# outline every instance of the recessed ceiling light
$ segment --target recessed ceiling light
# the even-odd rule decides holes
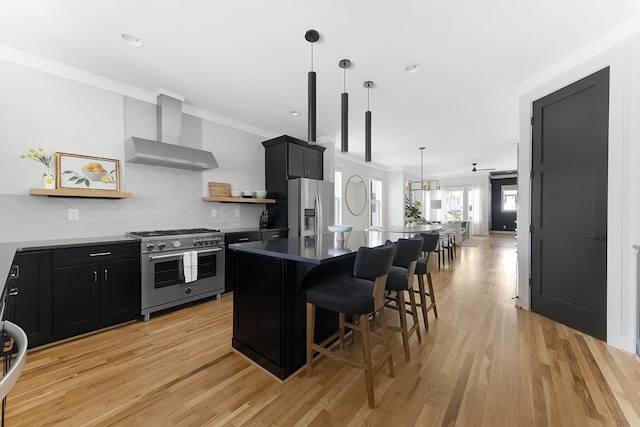
[[[296,117],[300,116],[302,114],[298,111],[293,110],[289,112],[290,115]]]
[[[420,67],[420,64],[416,63],[412,63],[405,65],[402,71],[406,74],[410,73],[414,73],[418,71]]]
[[[144,45],[143,44],[142,40],[138,37],[132,34],[128,33],[120,33],[120,37],[122,41],[129,45],[133,47],[141,47]]]

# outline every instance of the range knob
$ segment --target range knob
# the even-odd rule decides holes
[[[151,250],[156,246],[153,243],[149,242],[146,246],[147,250]]]
[[[164,241],[163,243],[162,241],[158,243],[158,247],[159,249],[163,249],[166,245]]]
[[[181,247],[182,244],[180,240],[174,240],[173,242],[172,240],[172,245],[174,248],[178,248]]]

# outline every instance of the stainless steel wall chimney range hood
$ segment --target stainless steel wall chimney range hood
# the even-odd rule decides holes
[[[219,167],[218,163],[211,152],[192,148],[180,145],[180,139],[182,132],[182,101],[161,93],[158,97],[157,117],[158,141],[135,137],[128,138],[125,144],[125,158],[127,162],[167,167],[196,171],[202,171]]]

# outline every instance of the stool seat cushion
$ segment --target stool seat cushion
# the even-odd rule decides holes
[[[427,272],[427,259],[422,257],[417,260],[417,262],[414,274],[419,275],[426,274]]]
[[[406,268],[396,266],[392,266],[390,271],[388,274],[385,289],[392,291],[402,291],[408,289],[407,270]]]
[[[306,301],[320,307],[333,311],[348,314],[357,315],[370,313],[374,311],[374,298],[372,294],[374,285],[371,281],[351,276],[339,276],[307,288]]]

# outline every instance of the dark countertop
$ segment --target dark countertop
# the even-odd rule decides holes
[[[132,242],[138,239],[129,238],[124,235],[117,235],[115,236],[97,236],[78,238],[43,240],[21,241],[14,241],[0,242],[0,277],[5,279],[2,283],[3,290],[16,252],[37,250],[77,246],[83,246],[106,243]]]
[[[274,231],[287,230],[289,229],[285,227],[277,228],[270,228],[260,229],[257,227],[250,227],[246,228],[242,228],[230,229],[220,230],[226,234],[231,233],[257,232],[265,232]]]
[[[404,235],[400,233],[377,231],[360,231],[354,230],[345,234],[345,239],[342,243],[336,239],[336,235],[332,233],[303,237],[292,237],[273,240],[238,243],[229,245],[230,249],[278,258],[314,264],[324,264],[342,256],[354,253],[362,246],[373,247],[383,245],[386,240],[396,241]]]

